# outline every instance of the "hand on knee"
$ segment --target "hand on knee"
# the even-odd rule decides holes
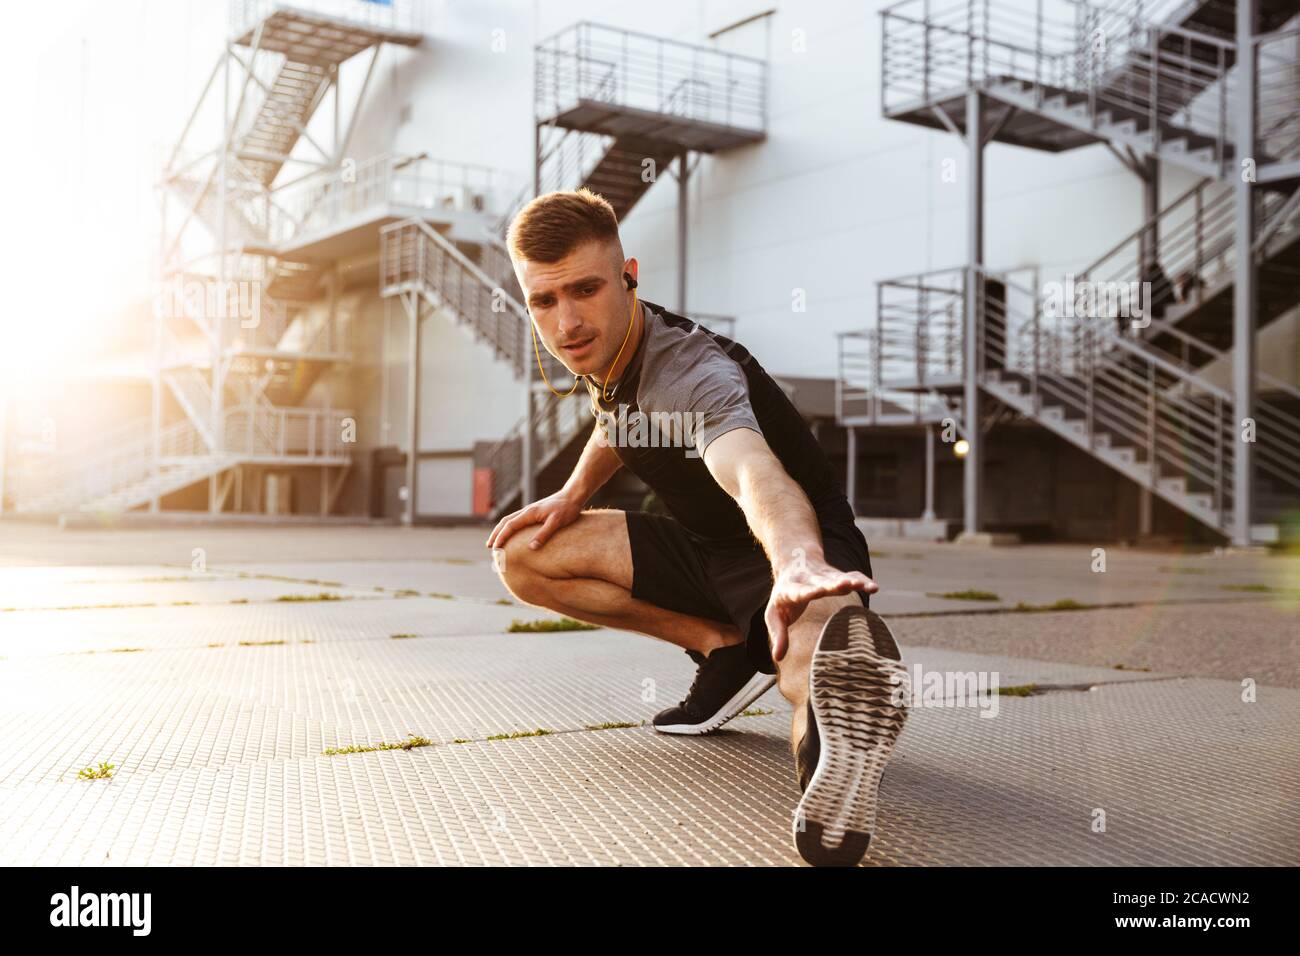
[[[540,572],[537,552],[528,547],[529,534],[518,532],[506,540],[504,546],[492,550],[494,568],[510,593],[525,603],[536,604],[540,593],[539,585],[543,577]]]

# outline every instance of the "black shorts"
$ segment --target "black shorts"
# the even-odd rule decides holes
[[[718,541],[697,536],[672,517],[630,510],[626,514],[633,568],[632,596],[672,611],[735,625],[746,638],[748,655],[759,671],[776,674],[764,618],[773,582],[772,568],[762,548],[752,539]],[[867,544],[857,525],[845,522],[822,524],[823,548],[827,562],[840,570],[857,571],[872,576]],[[857,592],[864,606],[869,606],[869,595]]]

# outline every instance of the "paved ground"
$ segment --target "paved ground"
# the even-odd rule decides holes
[[[627,632],[506,633],[511,621],[552,617],[541,610],[506,604],[479,530],[363,528],[76,530],[0,521],[0,864],[795,864],[788,828],[798,794],[788,748],[789,705],[773,690],[720,734],[698,740],[659,736],[641,722],[685,693],[694,668],[678,648]],[[963,703],[952,685],[916,703],[882,787],[882,807],[868,864],[1291,864],[1300,861],[1300,558],[1108,550],[1103,573],[1088,546],[975,550],[900,542],[873,542],[879,609],[890,617],[919,691],[924,673],[994,675],[1002,689],[1036,685],[1030,697],[1002,694]],[[416,735],[428,746],[328,755],[326,750],[403,743]],[[104,762],[116,765],[111,780],[78,780],[78,770]],[[938,596],[975,589],[984,601]],[[1032,611],[1062,601],[1084,609]]]

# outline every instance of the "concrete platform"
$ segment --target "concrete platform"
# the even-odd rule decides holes
[[[366,561],[364,540],[281,561],[263,538],[257,563],[211,559],[208,575],[193,575],[165,561],[178,542],[152,554],[158,563],[57,565],[0,569],[0,606],[23,609],[0,612],[0,865],[154,865],[799,865],[788,831],[798,794],[788,743],[790,706],[774,689],[717,735],[696,739],[660,736],[642,722],[683,695],[694,673],[686,654],[671,645],[622,631],[506,634],[511,620],[550,617],[542,610],[493,603],[504,594],[476,542],[458,532],[427,532],[438,559],[405,555]],[[1294,654],[1294,616],[1272,595],[1228,594],[1224,603],[1162,603],[1138,582],[1114,580],[1109,593],[1152,600],[1141,607],[1061,613],[950,615],[901,610],[893,625],[912,671],[995,675],[1002,688],[1036,685],[1032,696],[999,695],[995,709],[946,696],[916,705],[883,782],[877,835],[865,865],[1295,865],[1300,862],[1300,689],[1248,673]],[[997,551],[980,561],[1006,562],[969,581],[998,580],[1004,601],[1041,593],[1044,555]],[[1177,640],[1193,625],[1226,634],[1245,613],[1259,637],[1237,654],[1178,654]],[[929,566],[907,589],[921,594],[970,557],[937,547],[911,559],[909,542],[886,546],[880,564]],[[1118,669],[1109,662],[1116,646],[1141,650],[1174,667]],[[1234,572],[1237,580],[1290,580],[1291,566],[1263,564]],[[401,743],[414,734],[431,742],[413,749],[326,755],[326,749]],[[111,780],[79,780],[77,770],[103,761],[116,765]],[[339,600],[280,602],[277,595],[325,590]],[[1245,677],[1255,680],[1256,701],[1242,701]],[[156,605],[62,609],[92,603]]]

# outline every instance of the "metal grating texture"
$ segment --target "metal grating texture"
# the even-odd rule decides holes
[[[0,665],[0,864],[133,864],[796,865],[788,829],[798,793],[788,747],[789,705],[773,690],[757,704],[771,714],[739,718],[720,734],[700,739],[661,737],[646,726],[589,730],[606,722],[639,722],[680,697],[693,675],[687,656],[669,645],[622,632],[501,634],[522,608],[413,598],[320,603],[14,612],[23,633],[6,632]],[[916,707],[884,779],[877,837],[866,864],[1293,865],[1300,861],[1300,691],[1262,686],[1256,703],[1242,703],[1239,684],[910,647],[901,626],[906,661],[929,670],[997,670],[1002,683],[1060,687],[1032,697],[1000,697],[994,719],[968,707]],[[411,750],[322,756],[325,747],[399,742],[414,733],[434,742]],[[118,765],[112,780],[78,781],[76,769],[105,760]],[[494,740],[487,737],[541,729],[548,735]],[[1106,832],[1091,829],[1097,808],[1106,811]],[[240,646],[239,641],[283,640],[288,644]],[[143,651],[108,653],[127,641]]]

